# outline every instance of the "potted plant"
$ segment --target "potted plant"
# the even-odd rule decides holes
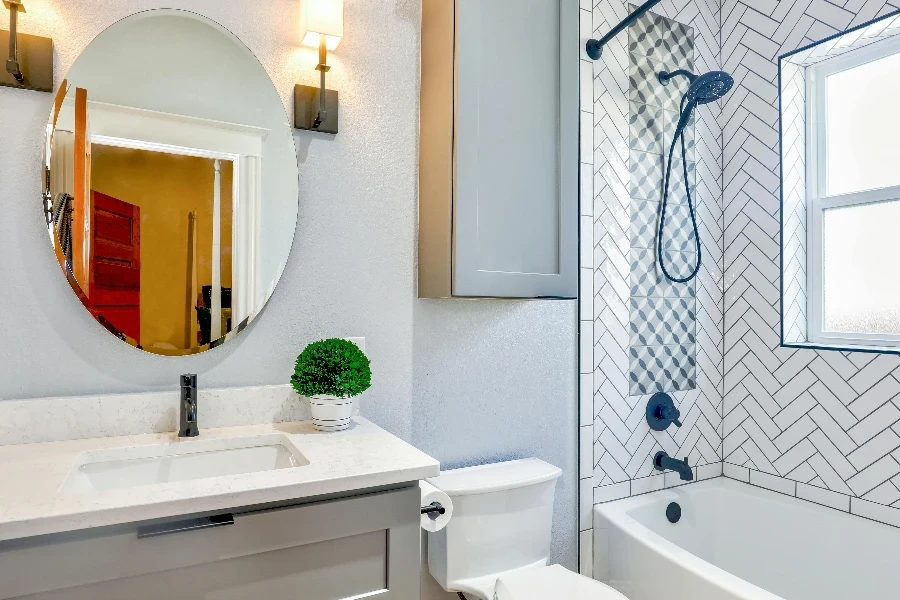
[[[354,397],[358,396],[370,387],[371,383],[370,361],[359,347],[348,340],[333,338],[310,343],[297,358],[294,374],[290,377],[293,388],[302,396],[308,397],[311,404],[312,416],[315,428],[320,431],[339,431],[349,428],[353,411]]]

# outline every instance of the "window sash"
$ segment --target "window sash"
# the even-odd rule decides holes
[[[807,68],[806,95],[807,172],[806,176],[807,198],[807,337],[809,342],[825,345],[840,345],[900,348],[900,335],[887,334],[831,332],[824,329],[824,260],[823,231],[824,211],[833,208],[862,205],[880,202],[900,200],[900,185],[839,195],[827,195],[827,169],[826,126],[827,122],[826,81],[829,76],[900,52],[900,35],[827,60]]]

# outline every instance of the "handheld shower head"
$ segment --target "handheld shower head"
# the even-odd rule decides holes
[[[684,97],[684,104],[689,105],[699,105],[708,103],[722,98],[730,91],[734,84],[734,79],[729,73],[722,71],[713,71],[698,76],[684,69],[671,72],[659,72],[658,79],[663,85],[667,85],[672,77],[679,75],[687,76],[691,83],[689,88]]]
[[[681,110],[673,138],[666,169],[657,240],[657,250],[659,265],[666,278],[670,281],[678,283],[686,283],[695,277],[701,266],[702,258],[699,234],[691,194],[691,186],[689,182],[686,144],[684,134],[693,111],[697,106],[721,99],[733,88],[734,80],[731,75],[723,71],[715,71],[699,75],[683,69],[670,72],[659,72],[658,79],[662,85],[667,85],[672,77],[680,75],[688,78],[691,84],[681,100]],[[684,277],[678,277],[670,274],[664,262],[664,251],[665,245],[664,232],[670,179],[675,146],[680,139],[682,146],[682,161],[683,165],[686,197],[692,223],[696,249],[696,262],[690,273]]]

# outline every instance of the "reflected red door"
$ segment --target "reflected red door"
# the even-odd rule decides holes
[[[92,190],[91,201],[92,244],[90,262],[90,302],[95,316],[102,317],[118,331],[140,343],[140,207]]]

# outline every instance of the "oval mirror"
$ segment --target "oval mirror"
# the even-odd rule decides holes
[[[189,12],[165,9],[137,13],[114,24],[93,40],[73,64],[55,99],[47,127],[43,180],[43,208],[54,251],[71,288],[94,318],[115,336],[136,347],[156,354],[180,356],[200,353],[233,338],[261,311],[281,276],[291,248],[298,212],[298,169],[291,126],[277,90],[259,61],[239,39],[211,20]]]

